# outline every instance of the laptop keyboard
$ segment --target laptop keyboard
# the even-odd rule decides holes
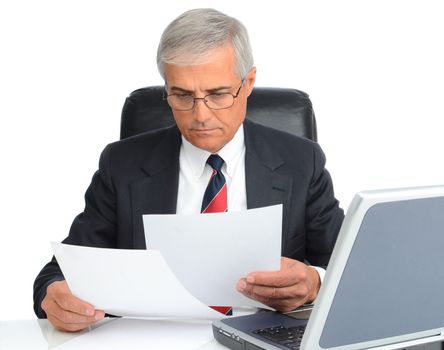
[[[285,327],[281,325],[278,326],[260,329],[253,331],[253,333],[270,341],[270,340],[288,348],[288,349],[297,350],[299,349],[305,329],[305,326]]]

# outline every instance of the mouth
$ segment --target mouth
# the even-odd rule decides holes
[[[191,129],[192,132],[201,133],[209,133],[213,132],[217,130],[217,128],[201,128],[197,129]]]

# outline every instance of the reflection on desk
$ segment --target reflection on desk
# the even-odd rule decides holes
[[[127,348],[132,350],[141,349],[175,349],[222,350],[226,348],[216,342],[213,338],[211,325],[211,321],[185,321],[125,319],[105,319],[90,329],[79,333],[67,333],[58,331],[46,320],[0,321],[0,350],[45,350],[50,349],[59,350],[78,349],[87,350],[92,349],[96,350],[105,349],[122,349]]]

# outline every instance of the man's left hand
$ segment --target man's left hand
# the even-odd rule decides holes
[[[237,284],[237,290],[247,296],[273,308],[281,312],[288,312],[295,309],[303,304],[313,302],[317,295],[320,287],[320,278],[318,272],[313,268],[299,261],[283,257],[281,259],[281,268],[279,271],[261,272],[253,272],[249,274],[244,278],[241,278]]]

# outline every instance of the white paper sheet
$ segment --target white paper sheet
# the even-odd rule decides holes
[[[153,320],[127,319],[116,319],[93,330],[93,331],[85,333],[54,348],[54,350],[109,350],[118,349],[145,350],[149,349],[164,350],[176,349],[187,350],[194,350],[213,340],[211,322],[204,322]]]
[[[173,272],[186,289],[199,300],[208,305],[255,306],[266,306],[244,296],[235,289],[238,280],[253,271],[279,270],[280,266],[282,227],[282,205],[266,207],[237,212],[189,215],[143,215],[145,235],[148,249],[155,249],[160,251]]]
[[[155,250],[131,250],[94,248],[56,243],[51,243],[54,253],[72,293],[79,298],[110,314],[122,316],[146,316],[208,318],[221,318],[222,315],[200,302],[183,287],[171,271],[160,253]]]

